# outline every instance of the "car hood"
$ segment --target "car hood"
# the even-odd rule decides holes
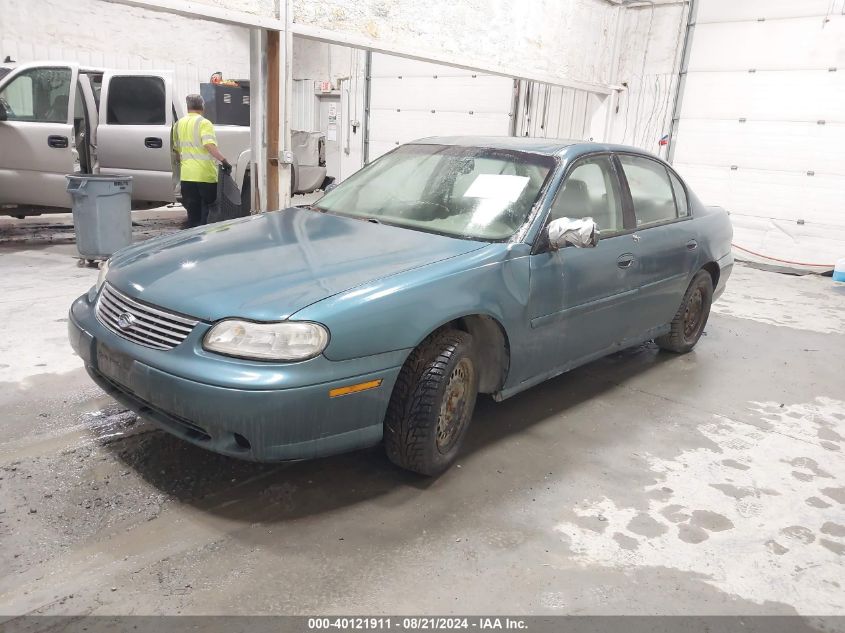
[[[184,231],[120,250],[111,260],[108,281],[125,294],[160,307],[207,321],[236,317],[262,321],[283,320],[308,305],[367,282],[477,250],[487,243],[443,236],[297,208],[292,208]]]

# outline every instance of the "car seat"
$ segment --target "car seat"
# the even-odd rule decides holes
[[[585,182],[579,179],[570,178],[566,182],[553,207],[552,214],[552,219],[556,219],[564,217],[577,218],[592,217],[593,210],[590,200],[588,187]]]

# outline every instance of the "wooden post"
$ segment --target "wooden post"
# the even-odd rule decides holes
[[[279,183],[280,175],[279,165],[280,137],[280,73],[281,69],[280,32],[271,30],[267,34],[267,94],[266,117],[267,147],[267,210],[280,209]]]

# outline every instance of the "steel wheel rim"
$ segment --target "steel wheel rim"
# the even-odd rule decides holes
[[[449,452],[454,446],[460,436],[460,432],[465,423],[471,398],[471,391],[473,368],[468,359],[463,358],[455,367],[449,376],[444,393],[438,417],[436,432],[436,445],[439,452],[444,454]]]
[[[703,292],[701,288],[696,288],[694,292],[690,297],[685,308],[684,321],[684,336],[688,341],[695,336],[700,328],[702,321],[704,302]]]

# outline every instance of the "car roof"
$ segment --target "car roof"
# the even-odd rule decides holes
[[[600,143],[568,139],[558,139],[523,137],[491,136],[445,136],[443,137],[429,137],[416,140],[408,144],[429,144],[474,147],[520,151],[553,156],[565,155],[572,157],[591,152],[600,151],[610,151],[636,153],[651,157],[656,157],[646,150],[630,146]]]

